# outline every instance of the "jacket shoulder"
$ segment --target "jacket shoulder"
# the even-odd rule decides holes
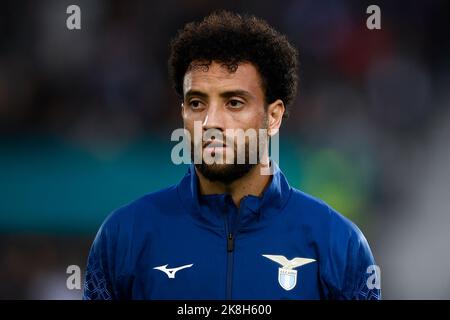
[[[173,185],[166,188],[153,192],[148,193],[116,209],[109,214],[104,221],[102,227],[116,228],[120,226],[124,227],[135,222],[135,219],[150,218],[150,220],[160,213],[169,211],[177,205],[179,204],[179,197],[177,191],[177,185]]]
[[[344,237],[350,240],[357,240],[361,238],[365,240],[361,231],[356,224],[335,209],[323,200],[306,193],[298,189],[292,188],[291,204],[296,218],[312,226],[326,229],[332,237],[333,236]]]

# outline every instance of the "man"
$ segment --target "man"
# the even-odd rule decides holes
[[[172,41],[169,68],[175,89],[183,101],[181,112],[186,132],[195,137],[195,126],[200,124],[202,132],[215,131],[205,140],[190,139],[193,163],[187,174],[178,184],[143,197],[113,212],[99,230],[89,254],[84,294],[84,299],[380,299],[380,293],[372,272],[375,263],[366,240],[357,227],[323,202],[289,186],[285,177],[275,163],[267,158],[267,144],[257,144],[258,162],[251,162],[250,137],[238,141],[232,130],[263,130],[266,134],[255,138],[261,143],[277,132],[296,93],[297,81],[297,52],[286,39],[262,20],[222,11],[206,17],[202,22],[187,24]],[[246,146],[243,162],[237,161],[242,146]],[[223,159],[228,157],[232,162],[210,161],[205,158]],[[200,146],[200,162],[194,155]],[[265,174],[269,166],[273,174]]]

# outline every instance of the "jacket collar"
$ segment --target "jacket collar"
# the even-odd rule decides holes
[[[223,229],[225,219],[227,219],[227,212],[238,211],[231,199],[229,194],[199,195],[198,177],[196,173],[194,164],[191,164],[186,174],[179,183],[177,187],[179,195],[183,204],[190,212],[196,220],[202,224],[215,228]],[[291,188],[286,178],[276,163],[271,161],[274,171],[271,181],[261,197],[249,195],[243,198],[240,205],[239,212],[239,229],[248,229],[261,226],[273,216],[280,212],[287,202],[291,193]]]

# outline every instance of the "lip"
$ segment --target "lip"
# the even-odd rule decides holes
[[[207,141],[206,143],[205,141],[204,148],[225,148],[226,146],[225,144],[219,141]]]

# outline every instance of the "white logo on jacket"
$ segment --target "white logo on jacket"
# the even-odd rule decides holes
[[[281,287],[287,291],[291,290],[296,286],[297,280],[297,270],[293,270],[299,267],[316,261],[317,260],[306,258],[296,257],[289,261],[286,257],[279,255],[263,255],[263,257],[267,258],[281,265],[281,268],[279,268],[278,277],[278,281]]]
[[[194,264],[185,265],[175,268],[167,268],[168,264],[160,266],[159,266],[152,268],[158,270],[159,270],[165,273],[168,277],[168,278],[173,279],[175,278],[175,274],[180,270],[194,266],[192,265]]]

